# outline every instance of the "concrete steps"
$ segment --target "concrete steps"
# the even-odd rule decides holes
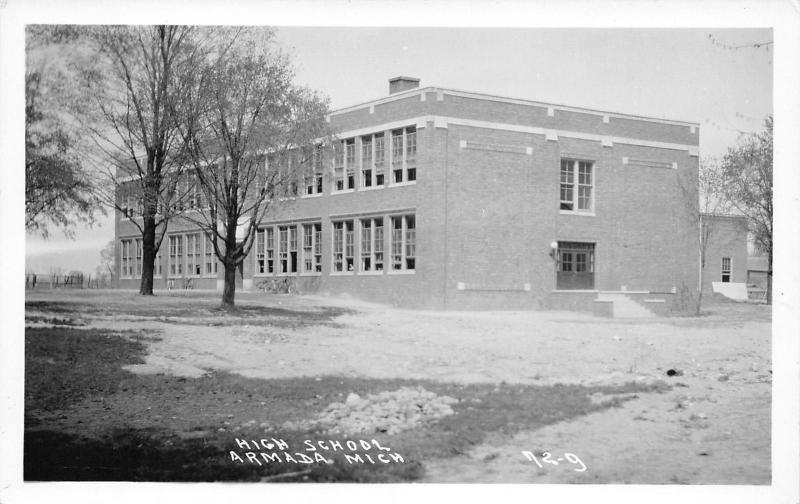
[[[655,313],[633,300],[624,292],[599,292],[596,299],[597,302],[606,303],[611,303],[613,307],[612,312],[614,318],[652,318],[657,317]]]

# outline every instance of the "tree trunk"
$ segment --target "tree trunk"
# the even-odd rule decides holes
[[[143,223],[143,240],[142,244],[143,248],[142,267],[140,289],[139,293],[142,295],[153,295],[154,273],[154,263],[156,254],[155,245],[155,218],[152,216],[144,216]]]
[[[236,274],[237,267],[234,261],[227,258],[224,264],[224,285],[222,299],[222,305],[226,308],[233,308],[235,304]]]

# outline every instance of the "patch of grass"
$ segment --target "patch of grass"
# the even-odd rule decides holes
[[[25,332],[25,410],[54,410],[63,408],[89,395],[108,395],[115,392],[122,377],[127,373],[120,368],[123,364],[142,363],[147,348],[142,343],[128,340],[116,334],[102,330],[80,330],[64,327],[47,328],[27,328]]]
[[[217,301],[196,299],[194,306],[170,297],[148,299],[146,303],[112,304],[87,303],[79,298],[75,302],[63,301],[26,301],[26,310],[57,314],[64,313],[79,313],[98,316],[117,316],[138,317],[185,325],[201,325],[224,326],[251,325],[263,323],[279,327],[291,328],[315,325],[324,325],[337,326],[332,320],[342,315],[352,313],[352,310],[336,307],[324,307],[313,310],[295,310],[281,307],[257,305],[241,303],[232,308],[222,308]],[[26,318],[46,317],[33,315]]]
[[[79,321],[69,317],[51,317],[39,315],[32,315],[26,314],[25,319],[26,322],[35,323],[41,323],[53,325],[72,326],[82,326],[86,325],[85,322]]]

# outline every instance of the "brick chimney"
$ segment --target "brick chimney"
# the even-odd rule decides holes
[[[393,94],[415,88],[419,87],[420,79],[409,77],[403,76],[399,76],[389,80],[389,94]]]

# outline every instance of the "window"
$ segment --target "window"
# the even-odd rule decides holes
[[[414,127],[406,128],[406,162],[407,178],[408,182],[416,180],[416,154],[417,150],[416,135],[416,131]]]
[[[307,224],[303,225],[303,259],[304,266],[303,271],[306,273],[321,272],[321,223]]]
[[[333,272],[350,272],[354,270],[354,224],[352,220],[333,222]]]
[[[391,258],[392,270],[398,271],[407,270],[411,271],[415,270],[415,216],[413,215],[391,217],[392,232],[391,239]]]
[[[403,129],[392,131],[392,158],[393,180],[394,183],[398,183],[403,182]]]
[[[722,282],[729,283],[731,280],[731,257],[722,257],[721,280]]]
[[[121,240],[121,277],[131,277],[132,273],[131,240],[127,239],[128,240]]]
[[[374,158],[375,176],[375,186],[384,186],[384,172],[385,156],[384,133],[374,134],[374,148],[375,154]]]
[[[560,210],[580,212],[593,212],[593,163],[589,161],[585,161],[566,159],[561,159],[560,182]]]
[[[273,274],[275,271],[274,243],[273,228],[262,228],[257,230],[256,237],[256,263],[255,270],[256,274]]]
[[[163,269],[162,266],[163,262],[162,255],[160,247],[156,254],[154,264],[154,277],[162,277],[163,273]]]
[[[278,273],[286,274],[291,273],[296,273],[298,265],[297,260],[298,253],[297,244],[297,226],[279,226],[279,240]]]
[[[393,130],[392,133],[392,183],[412,182],[416,180],[416,157],[417,151],[416,130],[414,126]]]
[[[373,182],[372,178],[373,170],[372,151],[373,147],[372,136],[364,136],[361,141],[362,151],[361,163],[362,171],[361,173],[362,187],[371,187]]]
[[[356,156],[355,139],[353,138],[345,140],[346,159],[346,189],[354,189],[355,183]]]
[[[183,275],[183,235],[173,235],[169,237],[169,276],[178,276]]]
[[[218,271],[218,262],[216,259],[216,254],[214,250],[213,240],[210,234],[206,233],[204,237],[205,239],[204,245],[205,261],[205,275],[216,275]]]
[[[142,239],[135,239],[136,253],[135,276],[140,277],[142,273],[142,258],[143,254]]]
[[[343,191],[345,187],[344,184],[344,146],[343,142],[334,142],[334,164],[333,187],[333,191]]]
[[[558,290],[569,290],[590,289],[594,289],[594,243],[570,242],[558,242],[557,257],[557,280],[556,285]]]
[[[201,247],[200,239],[201,235],[198,233],[196,234],[190,234],[186,236],[187,246],[187,263],[186,274],[190,276],[199,276],[201,273]]]
[[[383,218],[376,218],[361,219],[361,237],[360,260],[360,267],[361,271],[383,271],[383,241],[384,237],[383,230]]]
[[[309,167],[305,180],[305,195],[322,194],[323,172],[323,146],[318,144],[306,149],[305,157],[308,159]]]

